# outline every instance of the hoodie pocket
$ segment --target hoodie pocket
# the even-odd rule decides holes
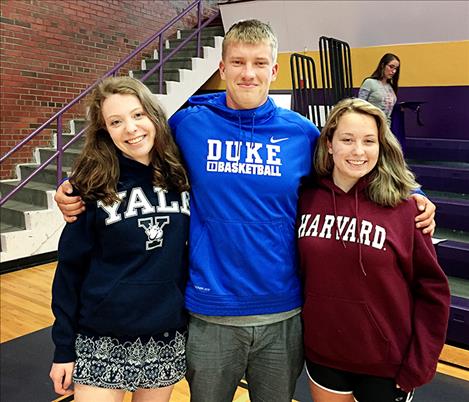
[[[336,298],[327,296],[308,294],[306,302],[303,310],[305,346],[316,354],[333,361],[351,362],[357,364],[370,365],[380,363],[387,360],[389,348],[389,342],[380,328],[367,304],[363,302]]]
[[[198,237],[192,240],[194,245],[191,250],[190,259],[191,268],[190,273],[192,282],[199,291],[210,292],[219,295],[226,295],[235,293],[251,295],[255,293],[259,294],[282,293],[292,289],[293,285],[297,279],[295,271],[291,268],[295,266],[294,233],[293,229],[288,230],[282,220],[244,222],[207,219]],[[247,284],[245,289],[236,285],[241,278]],[[269,271],[275,271],[275,275],[270,275]]]
[[[184,298],[176,283],[172,281],[156,282],[145,282],[121,281],[112,290],[96,307],[87,321],[87,326],[99,333],[120,336],[139,336],[156,334],[174,328],[179,328],[185,325]]]

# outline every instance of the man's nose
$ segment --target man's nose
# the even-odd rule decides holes
[[[243,70],[243,76],[249,78],[254,77],[255,74],[254,71],[253,65],[250,63],[246,63]]]

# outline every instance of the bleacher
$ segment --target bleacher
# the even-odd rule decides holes
[[[439,262],[447,275],[451,290],[451,302],[450,319],[447,337],[447,342],[468,346],[469,342],[469,141],[452,139],[418,138],[407,137],[406,142],[406,159],[426,193],[437,206],[436,217],[437,228],[434,238],[439,239],[447,239],[435,245]]]

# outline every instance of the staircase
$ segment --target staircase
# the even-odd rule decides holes
[[[0,272],[11,270],[38,255],[55,255],[60,235],[65,223],[53,199],[56,186],[55,158],[53,163],[45,168],[0,208]],[[178,52],[175,57],[164,64],[163,77],[163,94],[158,94],[159,78],[157,72],[144,82],[152,90],[169,117],[181,107],[216,71],[221,57],[221,48],[224,32],[222,26],[208,26],[202,31],[201,40],[203,47],[202,57],[196,58],[196,43],[195,39]],[[17,179],[0,181],[0,194],[6,194],[21,181],[21,177],[28,177],[37,166],[48,159],[56,150],[56,136],[53,137],[51,148],[39,148],[35,150],[35,159],[37,163],[22,164],[17,167]],[[63,153],[63,177],[69,175],[75,159],[79,154],[85,138],[80,138]],[[153,66],[158,62],[158,55],[155,51],[153,59],[141,61],[142,70],[128,72],[136,78],[140,78]],[[85,121],[74,120],[70,122],[70,132],[62,135],[65,144],[84,128]],[[189,30],[178,31],[176,39],[167,41],[165,52],[169,52],[177,46],[193,31]]]
[[[195,57],[197,52],[196,43],[196,39],[190,40],[183,49],[180,50],[175,57],[165,63],[163,75],[163,93],[159,95],[159,78],[158,73],[154,74],[144,82],[152,91],[165,109],[168,117],[175,113],[187,100],[193,94],[209,79],[218,68],[218,65],[221,58],[221,49],[224,33],[222,26],[209,26],[202,31],[201,40],[201,44],[203,47],[203,58],[199,58]],[[141,66],[141,70],[130,72],[130,75],[138,79],[142,78],[144,74],[158,63],[158,55],[155,51],[153,59],[142,60]],[[167,41],[165,51],[169,52],[181,44],[193,31],[191,30],[182,30],[177,33],[177,38]]]
[[[448,277],[451,290],[451,302],[450,319],[447,336],[447,342],[469,346],[469,141],[462,140],[419,138],[406,138],[406,158],[409,165],[428,196],[437,206],[436,217],[437,229],[434,237],[446,240],[435,245],[439,261]]]

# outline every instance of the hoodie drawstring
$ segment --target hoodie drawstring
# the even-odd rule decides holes
[[[339,237],[344,248],[346,248],[346,245],[342,237],[342,234],[339,228],[338,224],[337,213],[336,200],[335,193],[333,189],[331,189],[333,203],[335,222],[336,230]]]
[[[354,191],[355,203],[355,214],[357,222],[355,230],[355,234],[357,239],[358,247],[358,261],[362,272],[364,276],[367,276],[363,261],[362,252],[361,240],[359,236],[360,232],[359,228],[360,228],[359,208],[358,197],[358,186],[356,186]],[[333,204],[334,213],[335,221],[335,226],[337,234],[339,237],[344,248],[347,248],[342,236],[342,232],[340,231],[337,216],[337,208],[335,192],[331,187],[331,192]]]
[[[359,257],[359,264],[362,272],[366,277],[367,275],[364,266],[362,258],[362,253],[361,240],[359,236],[360,219],[359,216],[358,195],[358,186],[356,186],[355,189],[355,212],[357,221],[356,230],[357,239],[358,243]]]

